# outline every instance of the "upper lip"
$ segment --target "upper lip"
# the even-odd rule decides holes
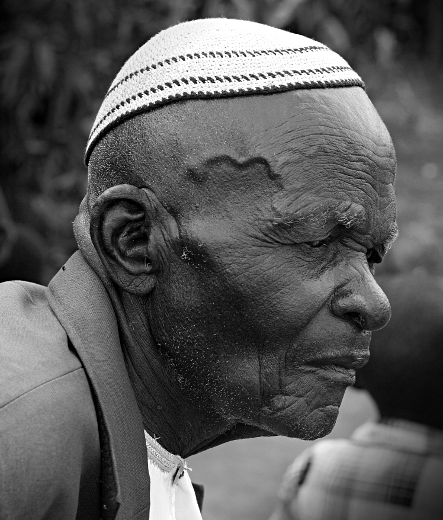
[[[310,361],[310,364],[316,366],[321,366],[336,365],[341,366],[347,369],[358,369],[364,366],[368,362],[369,358],[369,352],[362,352],[360,353],[354,353],[324,358],[320,358],[315,360]]]

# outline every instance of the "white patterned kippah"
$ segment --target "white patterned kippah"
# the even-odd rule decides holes
[[[130,57],[112,83],[100,108],[89,137],[85,157],[87,163],[94,145],[109,130],[124,120],[137,114],[174,101],[199,98],[203,99],[232,96],[262,94],[298,89],[357,86],[364,87],[364,83],[344,59],[324,45],[306,37],[254,22],[231,19],[214,18],[181,23],[158,33]]]

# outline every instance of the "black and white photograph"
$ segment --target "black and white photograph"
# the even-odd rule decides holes
[[[3,0],[0,13],[0,520],[443,520],[443,0]]]

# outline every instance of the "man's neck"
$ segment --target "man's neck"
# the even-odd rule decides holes
[[[216,414],[196,409],[186,396],[177,379],[153,341],[145,315],[134,297],[123,295],[124,317],[118,312],[118,319],[121,332],[122,347],[129,376],[143,419],[145,430],[171,453],[186,457],[204,449],[215,442],[234,426]]]

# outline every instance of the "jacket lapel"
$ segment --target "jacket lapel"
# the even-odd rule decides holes
[[[80,252],[76,252],[56,275],[49,285],[50,301],[51,307],[67,333],[86,371],[95,399],[102,451],[102,519],[109,520],[129,519],[137,516],[137,520],[149,517],[149,476],[142,420],[126,369],[120,343],[117,321],[107,292],[100,280],[84,259]]]

